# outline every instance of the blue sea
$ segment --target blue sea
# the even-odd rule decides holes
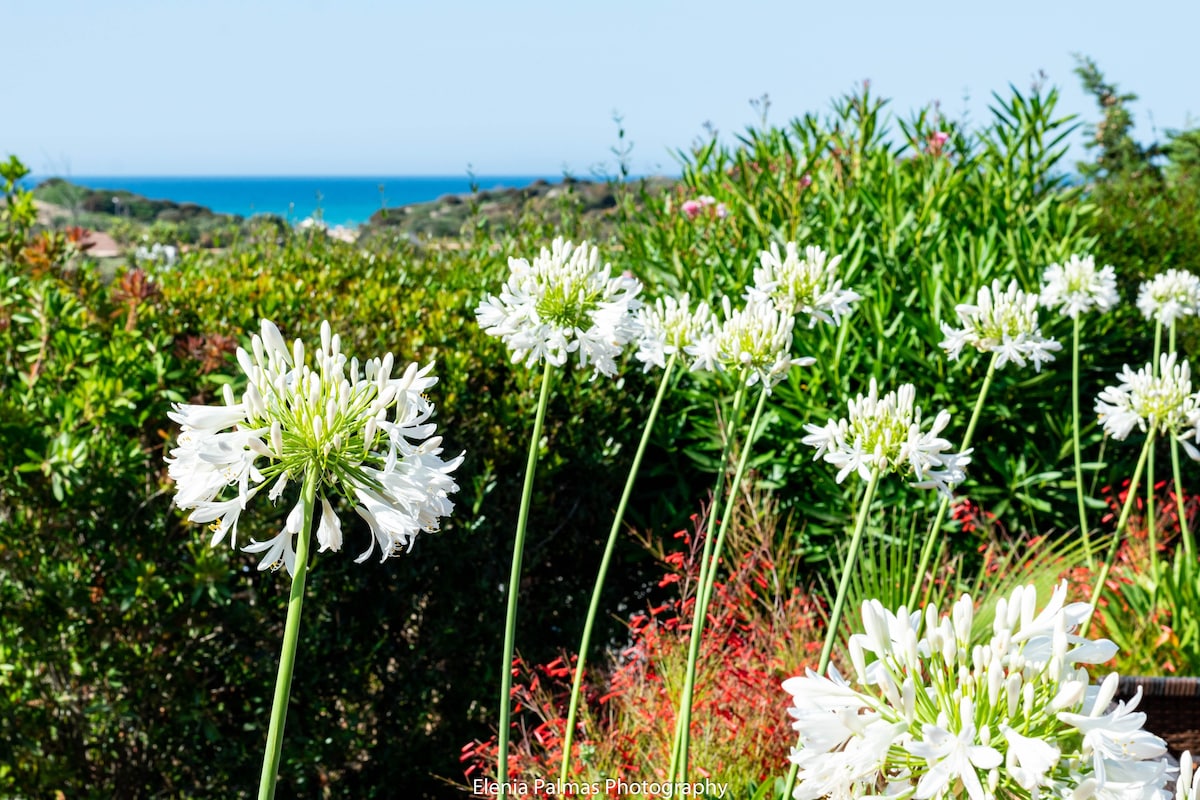
[[[276,214],[295,224],[307,218],[319,216],[329,225],[357,226],[364,223],[380,208],[430,201],[447,194],[465,194],[471,190],[471,178],[464,176],[430,176],[330,177],[324,176],[250,177],[204,177],[66,176],[67,181],[94,189],[125,190],[153,199],[198,204],[219,213],[235,214],[245,217],[263,213]],[[561,176],[476,176],[474,180],[480,190],[523,187],[541,178],[551,181],[561,180]],[[32,176],[21,182],[30,188],[50,176]]]

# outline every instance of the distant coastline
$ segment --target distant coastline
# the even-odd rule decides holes
[[[67,180],[59,177],[29,179],[40,225],[89,231],[89,251],[94,257],[115,258],[140,248],[171,248],[172,258],[176,249],[219,248],[251,232],[272,226],[299,230],[319,229],[331,237],[349,242],[376,237],[402,237],[415,240],[454,239],[474,220],[500,230],[517,224],[528,214],[543,216],[570,213],[602,229],[611,222],[621,190],[607,181],[581,180],[566,176],[553,181],[523,176],[493,176],[475,180],[431,177],[382,179],[373,186],[378,198],[372,205],[349,206],[341,191],[356,190],[360,197],[374,178],[142,178],[120,176]],[[324,192],[315,197],[312,210],[291,200],[283,213],[255,206],[249,215],[224,210],[251,197],[264,198],[264,189],[294,196],[310,179],[339,191],[327,207]],[[679,179],[667,177],[647,177],[630,180],[630,197],[636,205],[673,189]],[[213,205],[176,198],[196,197],[208,201],[202,190],[218,194]],[[194,187],[203,184],[199,195]]]
[[[126,191],[153,200],[168,200],[181,204],[195,204],[216,213],[247,217],[259,214],[276,215],[295,225],[307,219],[318,219],[330,226],[358,227],[365,224],[380,209],[430,202],[447,195],[467,195],[472,189],[472,178],[461,176],[59,176],[73,184],[96,190]],[[539,180],[560,181],[563,176],[505,175],[501,176],[476,176],[473,181],[479,190],[515,189],[525,187]],[[32,189],[52,176],[28,176],[22,183]]]

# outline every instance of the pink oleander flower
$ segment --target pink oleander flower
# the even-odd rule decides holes
[[[711,209],[711,214],[720,219],[726,218],[729,214],[728,207],[723,203],[717,201],[712,195],[702,195],[697,198],[684,201],[679,210],[691,220],[695,220],[707,209]]]

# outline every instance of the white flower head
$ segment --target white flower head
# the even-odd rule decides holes
[[[723,296],[722,301],[723,318],[711,334],[684,348],[693,359],[691,370],[734,371],[744,370],[748,373],[747,386],[761,381],[769,389],[782,380],[792,366],[815,364],[815,358],[792,358],[791,353],[795,317],[780,312],[772,303],[750,299],[743,308],[733,309],[729,297]]]
[[[818,246],[807,246],[802,259],[796,242],[787,242],[782,258],[778,245],[772,242],[770,250],[760,252],[760,266],[754,269],[754,285],[748,289],[748,298],[768,298],[775,303],[782,313],[791,315],[803,313],[809,316],[809,327],[814,327],[818,321],[837,326],[851,311],[850,304],[862,298],[856,292],[843,288],[837,270],[842,258],[840,254],[831,258]]]
[[[236,525],[249,500],[268,484],[270,500],[277,500],[289,484],[315,481],[319,509],[317,539],[321,550],[340,550],[344,536],[329,496],[338,494],[374,514],[372,550],[378,541],[385,558],[408,548],[419,531],[433,531],[454,506],[447,497],[458,489],[451,476],[463,457],[443,461],[426,390],[436,383],[431,364],[423,368],[411,363],[399,376],[393,375],[393,355],[362,364],[341,354],[340,338],[323,322],[320,345],[308,360],[300,339],[289,349],[276,326],[264,319],[260,335],[253,336],[250,351],[239,348],[236,358],[248,382],[240,403],[226,384],[223,407],[176,404],[168,416],[182,427],[176,445],[166,460],[179,507],[193,510],[190,521],[211,523],[214,546],[227,536],[236,547]],[[253,542],[245,550],[266,553],[258,569],[283,566],[295,573],[295,536],[305,535],[301,501],[292,510],[281,533],[267,542]]]
[[[1098,270],[1093,256],[1073,255],[1063,264],[1054,263],[1047,267],[1044,274],[1040,302],[1043,307],[1055,309],[1072,318],[1093,310],[1103,313],[1112,309],[1119,301],[1114,268],[1109,264]]]
[[[1116,674],[1095,686],[1072,653],[1113,654],[1111,642],[1086,640],[1074,633],[1089,607],[1067,603],[1065,582],[1039,613],[1034,586],[1021,587],[998,602],[991,631],[975,626],[971,599],[963,594],[947,615],[930,606],[922,612],[888,611],[877,601],[867,601],[861,610],[864,630],[849,639],[855,679],[846,681],[832,666],[828,677],[809,672],[782,683],[793,699],[789,712],[800,739],[789,759],[799,767],[795,798],[909,797],[990,799],[999,797],[1128,798],[1163,800],[1168,773],[1162,740],[1142,729],[1144,716],[1134,711],[1138,698],[1108,710],[1116,689]]]
[[[989,287],[985,286],[979,290],[975,304],[960,304],[955,309],[962,328],[954,328],[943,322],[940,327],[946,338],[941,344],[952,360],[957,360],[963,348],[969,345],[980,351],[998,353],[997,368],[1003,368],[1009,361],[1023,367],[1027,360],[1033,363],[1035,371],[1040,371],[1041,364],[1054,360],[1052,353],[1061,349],[1061,344],[1052,338],[1042,335],[1038,320],[1038,295],[1023,292],[1014,279],[1006,290],[998,279]]]
[[[1119,440],[1125,440],[1135,426],[1144,433],[1152,429],[1161,435],[1180,436],[1189,425],[1193,427],[1200,412],[1200,400],[1192,391],[1188,361],[1178,361],[1175,353],[1161,355],[1157,375],[1151,363],[1134,372],[1127,364],[1118,375],[1120,384],[1104,388],[1096,400],[1095,409],[1106,433]]]
[[[1169,269],[1140,284],[1137,302],[1137,307],[1146,319],[1154,318],[1158,322],[1166,327],[1179,318],[1200,313],[1200,277],[1183,270]]]
[[[509,258],[510,276],[503,286],[499,297],[488,295],[476,310],[478,322],[487,334],[501,338],[512,352],[512,359],[531,367],[543,361],[556,366],[563,366],[572,352],[578,354],[580,368],[591,366],[595,375],[616,375],[616,360],[623,348],[638,335],[637,311],[642,283],[628,275],[612,276],[609,264],[600,266],[598,249],[584,242],[577,247],[558,237],[531,262],[524,259]]]
[[[653,306],[645,305],[639,310],[640,332],[637,341],[637,358],[644,363],[646,372],[655,366],[661,368],[665,367],[668,355],[685,353],[687,347],[694,347],[714,331],[714,316],[707,302],[700,301],[694,310],[690,308],[690,296],[685,292],[679,299],[671,296],[658,298]]]
[[[948,496],[952,487],[966,478],[963,469],[970,461],[971,450],[953,454],[951,443],[940,435],[950,422],[949,412],[940,410],[926,430],[921,409],[915,402],[915,387],[906,383],[898,390],[880,396],[878,383],[872,378],[867,392],[850,401],[847,417],[830,421],[823,427],[810,424],[804,425],[808,434],[801,441],[818,449],[813,459],[823,458],[839,469],[836,479],[840,484],[850,472],[857,472],[865,481],[876,469],[882,474],[893,472],[912,477],[918,488],[933,488]]]

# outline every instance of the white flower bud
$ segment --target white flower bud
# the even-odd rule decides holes
[[[257,335],[252,337],[251,344],[255,363],[260,366],[265,367],[268,362],[262,339]]]
[[[1007,709],[1008,717],[1011,719],[1016,717],[1018,706],[1021,696],[1023,682],[1020,674],[1010,674],[1006,681],[1007,703]]]
[[[866,666],[862,643],[860,634],[855,634],[850,637],[848,645],[849,652],[858,682],[865,685],[867,683],[866,676]]]
[[[998,703],[1001,690],[1003,686],[1005,678],[1003,668],[998,658],[994,658],[987,670],[988,688],[988,699],[990,707],[995,707]]]

